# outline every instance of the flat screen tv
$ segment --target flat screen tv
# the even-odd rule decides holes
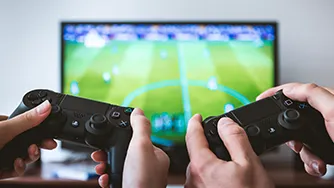
[[[68,94],[123,106],[139,107],[144,110],[145,114],[152,124],[152,142],[166,151],[170,155],[172,164],[184,166],[186,158],[185,137],[188,119],[197,112],[204,117],[221,114],[255,101],[256,96],[265,90],[276,85],[278,78],[278,31],[276,22],[197,22],[193,21],[185,22],[118,22],[61,22],[61,92]],[[79,151],[79,147],[63,143],[62,147]]]

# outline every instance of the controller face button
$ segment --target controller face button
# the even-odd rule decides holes
[[[111,113],[110,112],[110,117],[114,119],[118,119],[120,116],[121,115],[120,112],[115,111]]]
[[[47,96],[47,92],[45,91],[40,91],[38,95],[38,97],[43,98]]]
[[[40,99],[35,99],[37,100],[33,100],[31,104],[36,106],[42,103],[42,100]]]
[[[42,98],[42,100],[43,102],[47,100],[51,103],[52,103],[52,99],[49,97],[46,97]]]
[[[286,110],[285,110],[283,114],[284,120],[290,123],[292,123],[298,120],[300,116],[299,112],[296,110],[292,109],[288,109]]]
[[[246,130],[247,135],[252,136],[250,137],[258,136],[260,133],[260,128],[258,126],[254,125],[251,125],[247,127]]]
[[[28,100],[33,100],[31,101],[38,99],[38,95],[37,97],[36,93],[31,93],[27,96]]]
[[[128,107],[124,109],[124,112],[126,115],[130,115],[132,113],[133,109],[133,108]]]
[[[293,104],[292,100],[288,99],[289,100],[285,100],[284,103],[286,106],[289,106]]]
[[[94,114],[90,119],[90,123],[91,127],[92,127],[99,130],[99,129],[103,129],[105,128],[107,124],[107,120],[105,116],[101,114]]]
[[[129,126],[129,122],[124,120],[122,120],[118,123],[119,127],[124,128],[125,128]]]

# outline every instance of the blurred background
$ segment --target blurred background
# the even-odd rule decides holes
[[[280,62],[279,71],[279,83],[294,82],[314,82],[320,85],[333,86],[331,77],[334,64],[334,54],[332,50],[334,46],[334,39],[333,35],[334,25],[333,19],[334,15],[334,2],[330,0],[321,0],[317,1],[309,0],[274,0],[270,1],[262,0],[246,1],[248,0],[222,1],[215,0],[197,1],[184,0],[180,1],[174,0],[165,1],[159,0],[127,0],[123,1],[109,0],[97,0],[93,1],[83,0],[64,0],[54,1],[32,0],[24,1],[14,0],[8,1],[0,0],[0,21],[1,25],[0,36],[1,89],[0,98],[0,114],[10,114],[20,101],[23,94],[33,88],[48,88],[58,91],[60,90],[60,22],[64,20],[104,21],[141,20],[188,20],[249,21],[259,21],[274,20],[279,23],[279,58]]]

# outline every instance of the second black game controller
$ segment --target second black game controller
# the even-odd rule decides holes
[[[334,164],[334,144],[327,132],[322,114],[307,103],[303,102],[295,101],[285,96],[281,89],[272,96],[263,99],[241,107],[221,115],[208,117],[203,122],[204,132],[209,144],[210,149],[215,153],[218,158],[229,161],[231,157],[223,142],[218,135],[217,126],[219,120],[223,117],[228,117],[240,125],[245,131],[248,137],[252,147],[256,154],[259,155],[280,145],[288,141],[295,140],[303,142],[306,147],[313,153],[319,157],[327,164]]]
[[[20,134],[4,146],[0,151],[0,171],[13,170],[14,160],[19,157],[24,158],[28,157],[27,149],[32,144],[41,144],[42,140],[52,138],[74,143],[89,147],[96,149],[101,149],[107,152],[108,156],[108,171],[111,187],[116,188],[122,187],[122,176],[124,163],[129,143],[132,136],[132,129],[130,125],[130,115],[133,110],[131,107],[124,107],[68,95],[58,93],[48,90],[34,90],[25,94],[22,101],[9,118],[12,118],[29,110],[40,104],[48,99],[52,106],[51,112],[47,119],[37,126]]]

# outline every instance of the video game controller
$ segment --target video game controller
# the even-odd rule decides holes
[[[220,118],[224,117],[228,117],[240,125],[245,131],[248,137],[252,147],[256,154],[259,155],[280,145],[288,141],[293,140],[301,141],[309,148],[311,152],[319,157],[327,164],[334,164],[334,144],[327,132],[322,114],[313,108],[308,103],[295,101],[285,96],[281,89],[272,96],[263,99],[241,107],[221,115],[208,117],[203,122],[204,132],[209,144],[210,149],[215,153],[217,157],[223,160],[230,161],[231,157],[223,142],[220,138],[217,131],[217,125]]]
[[[37,126],[20,134],[4,146],[0,151],[0,171],[13,170],[14,160],[19,157],[24,158],[28,157],[27,148],[32,144],[41,144],[42,140],[53,138],[58,140],[71,142],[96,149],[101,149],[107,152],[109,167],[108,171],[111,187],[117,188],[121,187],[123,167],[129,143],[132,136],[132,129],[130,123],[130,115],[133,110],[131,107],[123,107],[100,102],[73,96],[58,93],[48,90],[34,90],[25,94],[22,101],[9,118],[12,118],[29,110],[40,104],[48,99],[52,106],[52,110],[47,119]]]

